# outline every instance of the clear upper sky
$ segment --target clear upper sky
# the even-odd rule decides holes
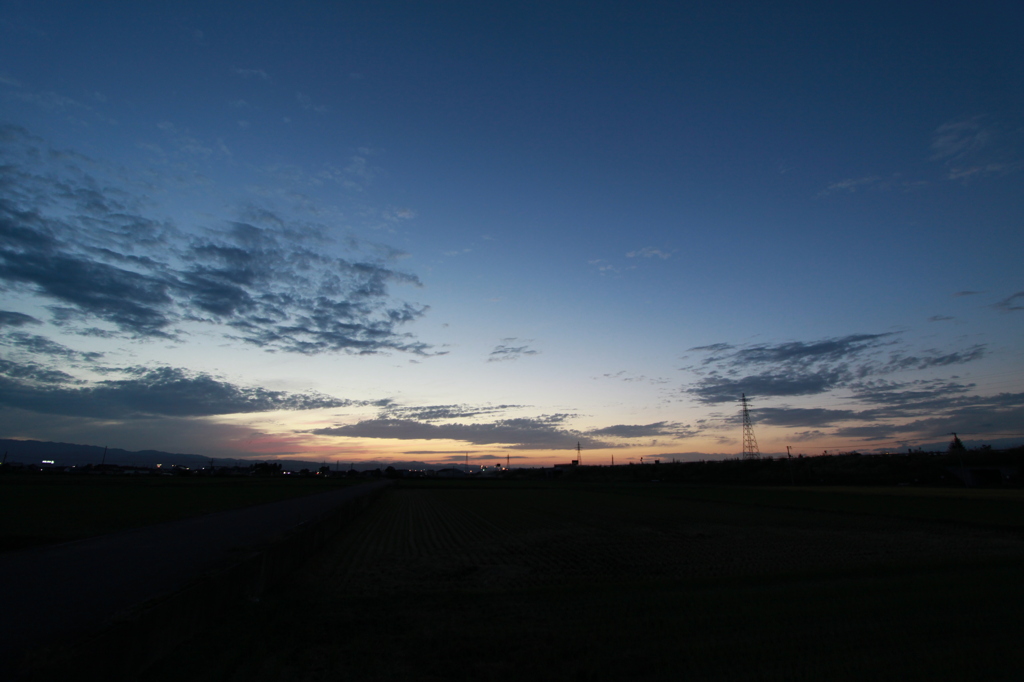
[[[585,464],[735,455],[742,450],[738,398],[746,393],[762,453],[895,449],[946,442],[954,430],[968,443],[1024,440],[1024,10],[1020,2],[309,2],[97,3],[6,0],[0,23],[0,436],[229,456],[433,463],[502,460],[538,465],[569,460],[580,442]]]

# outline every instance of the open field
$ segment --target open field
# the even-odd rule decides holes
[[[881,486],[776,487],[760,486],[679,486],[662,488],[659,494],[691,500],[702,500],[777,507],[885,516],[934,521],[944,521],[989,526],[1024,529],[1024,489],[982,489]]]
[[[0,475],[0,551],[56,542],[64,542],[142,526],[321,492],[352,483],[347,479],[223,477],[41,475]]]
[[[592,488],[482,482],[399,486],[342,532],[332,548],[309,564],[287,589],[227,616],[148,674],[150,680],[296,680],[747,679],[1015,679],[1024,662],[1021,609],[1024,604],[1024,536],[1016,523],[979,525],[921,520],[912,500],[923,500],[923,510],[953,499],[951,517],[977,524],[978,509],[991,511],[990,503],[1024,506],[1024,495],[971,492],[964,498],[947,493],[781,490],[759,497],[759,490],[634,486]],[[818,510],[822,499],[845,497],[851,511]]]

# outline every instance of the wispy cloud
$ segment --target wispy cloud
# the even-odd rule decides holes
[[[929,349],[918,352],[910,352],[899,346],[896,333],[860,334],[811,342],[797,341],[773,344],[755,344],[739,347],[726,344],[715,344],[689,349],[710,353],[694,371],[704,376],[684,390],[700,402],[712,404],[737,400],[742,395],[788,397],[820,394],[851,385],[870,376],[963,364],[983,358],[988,350],[983,344],[952,351]]]
[[[883,179],[879,176],[868,176],[859,178],[850,178],[830,184],[822,193],[827,194],[835,192],[854,192],[877,184]]]
[[[984,124],[985,118],[981,116],[975,116],[967,119],[956,120],[947,122],[941,125],[934,131],[931,142],[932,160],[955,160],[977,155],[992,143],[993,137],[993,131]]]
[[[830,439],[910,442],[945,437],[949,432],[969,433],[1018,432],[1024,412],[1024,393],[1003,393],[995,395],[977,395],[975,385],[947,379],[922,379],[910,381],[893,381],[886,378],[851,382],[844,386],[849,395],[844,401],[854,406],[844,409],[758,406],[750,411],[757,425],[805,430],[792,432],[788,437],[795,441],[826,440]],[[733,423],[738,418],[730,417],[727,421]]]
[[[39,159],[62,159],[22,130],[7,128],[0,137],[8,153],[0,199],[0,283],[48,303],[53,323],[71,329],[101,322],[101,331],[139,338],[176,338],[183,324],[204,323],[215,326],[226,337],[270,350],[307,354],[335,351],[364,354],[395,350],[423,354],[430,349],[398,328],[424,315],[427,307],[390,300],[390,285],[421,286],[418,277],[392,269],[379,261],[349,259],[331,254],[331,244],[324,232],[288,221],[267,210],[246,210],[243,220],[212,225],[199,236],[187,236],[170,223],[146,216],[142,199],[96,178],[69,161],[42,167]]]
[[[933,134],[931,145],[931,160],[944,164],[947,170],[947,178],[951,180],[967,180],[1019,171],[1024,168],[1024,130],[1004,131],[996,122],[988,117],[979,115],[968,118],[953,120],[939,126]]]
[[[584,447],[592,449],[611,447],[607,443],[566,427],[564,422],[573,415],[556,414],[530,418],[512,418],[483,423],[435,423],[413,419],[405,419],[381,417],[352,424],[315,430],[317,435],[359,438],[413,440],[452,440],[478,445],[500,445],[514,449],[572,449],[578,442]]]
[[[588,265],[595,267],[601,275],[610,274],[618,274],[622,272],[622,268],[618,267],[604,259],[593,259],[588,261]]]
[[[821,428],[852,420],[857,420],[861,418],[860,414],[853,410],[841,410],[821,408],[758,407],[756,411],[757,420],[759,424],[798,428]]]
[[[1024,291],[1020,291],[992,305],[994,308],[1003,312],[1012,312],[1024,310]]]
[[[588,431],[588,435],[604,438],[613,438],[628,439],[662,437],[680,438],[696,435],[696,431],[690,427],[678,423],[663,421],[644,425],[619,424]]]
[[[599,377],[592,377],[595,379],[607,379],[616,380],[628,383],[648,383],[654,385],[669,383],[668,379],[660,377],[650,378],[644,375],[632,375],[623,370],[618,372],[604,374]]]
[[[861,438],[873,440],[939,439],[948,437],[951,432],[966,434],[1020,433],[1020,424],[1024,422],[1024,394],[1002,394],[991,399],[978,398],[970,405],[959,404],[953,409],[948,409],[938,413],[932,412],[926,417],[910,421],[897,420],[889,421],[877,421],[867,424],[846,426],[836,429],[835,436],[842,438]]]
[[[168,121],[161,121],[156,125],[167,136],[167,140],[177,153],[191,157],[209,158],[215,155],[218,150],[214,147],[202,142],[188,131],[183,129]]]
[[[406,406],[388,405],[381,411],[381,415],[391,418],[404,419],[411,419],[426,422],[434,422],[443,420],[460,419],[498,414],[522,407],[517,405],[478,406],[458,405]]]
[[[236,75],[242,78],[256,80],[269,81],[270,77],[268,73],[261,69],[232,68],[231,71]]]
[[[628,252],[626,255],[627,258],[656,258],[666,260],[672,257],[672,252],[659,249],[652,247],[645,247],[638,250]]]
[[[907,192],[917,190],[927,186],[929,182],[922,180],[906,180],[899,173],[888,176],[873,175],[856,178],[848,178],[831,184],[819,193],[819,197],[837,193],[855,193],[862,190],[885,191],[890,191],[894,190]]]
[[[0,311],[0,329],[15,327],[21,327],[27,325],[38,325],[43,323],[36,318],[26,314],[12,311]]]
[[[67,360],[81,360],[89,362],[97,360],[104,355],[99,352],[80,352],[43,336],[16,331],[0,333],[0,344],[31,354],[63,358]]]
[[[317,113],[324,113],[330,110],[326,105],[314,103],[311,97],[303,93],[299,92],[296,94],[296,98],[300,106],[303,110],[316,112]]]
[[[286,410],[300,410],[353,405],[353,401],[339,399],[317,393],[292,393],[236,385],[204,373],[169,367],[150,368],[132,367],[115,370],[121,377],[90,383],[82,382],[61,371],[49,370],[35,363],[17,363],[0,359],[0,406],[50,414],[105,419],[136,419],[157,416],[190,417]]]
[[[520,339],[513,337],[503,339],[489,354],[487,362],[510,361],[514,361],[526,356],[538,355],[540,352],[527,345],[533,341],[530,339]]]

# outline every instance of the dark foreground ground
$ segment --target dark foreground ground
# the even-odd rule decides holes
[[[369,496],[385,482],[315,489],[319,494],[296,495],[291,488],[275,496],[286,499],[198,516],[189,516],[194,500],[188,488],[176,487],[177,494],[145,504],[119,487],[104,498],[122,511],[124,527],[134,525],[133,509],[144,517],[158,507],[162,516],[175,511],[186,518],[65,542],[0,553],[0,679],[65,679],[87,668],[99,679],[115,679],[132,666],[117,664],[131,651],[123,651],[99,661],[82,659],[103,645],[106,650],[131,649],[140,646],[127,635],[112,643],[109,631],[120,624],[121,631],[130,636],[137,611],[196,585],[212,584],[215,576],[236,575],[230,571],[241,564],[259,567],[247,590],[258,595],[276,577],[275,566],[258,563],[261,557],[303,528]],[[81,507],[78,493],[54,497],[54,508],[47,510],[48,526],[62,515],[94,515]],[[250,501],[254,496],[231,494],[232,488],[221,486],[225,500]],[[139,482],[140,490],[154,491],[147,483]],[[19,524],[7,518],[9,525],[20,528]],[[147,656],[134,655],[133,659],[148,660]],[[194,617],[180,622],[195,623]],[[260,492],[255,499],[268,497]],[[198,608],[200,616],[208,609]]]
[[[366,511],[284,589],[224,614],[145,675],[145,680],[652,680],[1019,679],[1024,666],[1024,533],[1021,492],[695,488],[647,485],[594,487],[544,486],[481,481],[434,485],[399,485]]]

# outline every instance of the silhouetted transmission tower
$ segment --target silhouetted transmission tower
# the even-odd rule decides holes
[[[759,449],[754,434],[748,408],[748,402],[744,394],[741,394],[742,417],[743,427],[743,459],[756,459],[760,457]]]

